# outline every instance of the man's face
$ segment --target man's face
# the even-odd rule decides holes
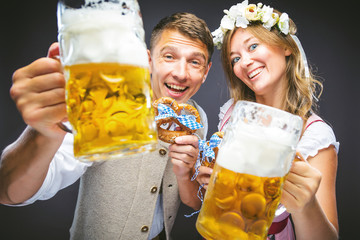
[[[162,97],[170,97],[174,99],[179,103],[184,103],[194,95],[199,89],[201,85],[205,80],[212,63],[207,64],[209,58],[207,49],[205,44],[198,40],[191,39],[175,30],[165,30],[159,38],[152,51],[149,55],[150,71],[152,75],[152,87],[155,99]]]

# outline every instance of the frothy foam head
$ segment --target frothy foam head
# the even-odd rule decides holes
[[[62,61],[64,65],[71,65],[83,63],[89,63],[112,62],[148,67],[148,58],[146,50],[146,46],[144,40],[144,33],[140,16],[132,14],[122,15],[117,9],[91,9],[85,8],[83,9],[70,9],[64,10],[61,16],[61,23],[59,23],[59,37],[61,56]]]
[[[289,170],[295,154],[295,150],[302,130],[302,122],[301,118],[286,112],[259,104],[241,101],[237,103],[233,111],[229,125],[227,128],[217,156],[217,163],[223,167],[236,172],[249,174],[264,177],[281,177],[286,175]]]

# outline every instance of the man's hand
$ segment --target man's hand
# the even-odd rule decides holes
[[[179,190],[180,197],[183,203],[192,208],[198,210],[201,205],[201,201],[197,196],[197,192],[199,188],[199,185],[197,181],[190,181],[194,173],[194,166],[196,162],[199,151],[198,146],[198,138],[193,135],[188,135],[175,138],[175,143],[169,147],[169,155],[173,164],[173,170],[177,178]]]
[[[59,47],[56,42],[49,47],[48,57],[39,59],[28,65],[15,71],[13,75],[13,85],[10,90],[10,94],[22,116],[25,122],[43,135],[49,137],[62,137],[66,134],[57,125],[57,123],[66,120],[65,87],[65,79],[62,71],[62,67],[60,61],[54,58],[59,55]]]
[[[173,170],[176,176],[181,179],[191,179],[193,172],[194,166],[196,162],[199,151],[198,146],[198,138],[193,135],[186,135],[188,136],[183,136],[175,138],[175,143],[169,147],[169,155],[173,164]]]

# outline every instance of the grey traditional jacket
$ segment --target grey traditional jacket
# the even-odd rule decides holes
[[[116,160],[92,164],[81,178],[78,199],[73,224],[70,231],[72,239],[84,239],[88,240],[92,239],[101,240],[115,239],[132,240],[148,239],[149,234],[153,219],[156,202],[161,189],[163,197],[164,222],[167,239],[170,239],[170,233],[176,217],[180,201],[176,177],[172,169],[172,164],[168,155],[168,144],[159,142],[156,150],[150,153],[142,154]],[[198,134],[202,139],[207,128],[207,123],[206,115],[204,114],[202,123],[206,128],[199,131]],[[198,108],[198,105],[192,100],[191,104]]]

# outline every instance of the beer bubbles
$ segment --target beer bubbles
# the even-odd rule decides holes
[[[252,102],[240,101],[235,106],[218,153],[217,159],[214,168],[197,222],[196,226],[201,235],[210,239],[266,239],[268,230],[271,224],[280,201],[283,183],[288,172],[295,154],[295,150],[302,128],[302,121],[300,117],[291,114],[280,110]]]
[[[74,138],[74,156],[84,161],[93,161],[104,160],[152,150],[156,147],[157,135],[153,111],[151,107],[152,95],[147,52],[144,40],[144,32],[139,7],[136,0],[116,1],[95,1],[87,0],[84,5],[78,8],[72,8],[60,2],[58,6],[58,24],[61,61],[64,67],[64,74],[67,82],[66,87],[66,97],[68,117],[73,128]]]

